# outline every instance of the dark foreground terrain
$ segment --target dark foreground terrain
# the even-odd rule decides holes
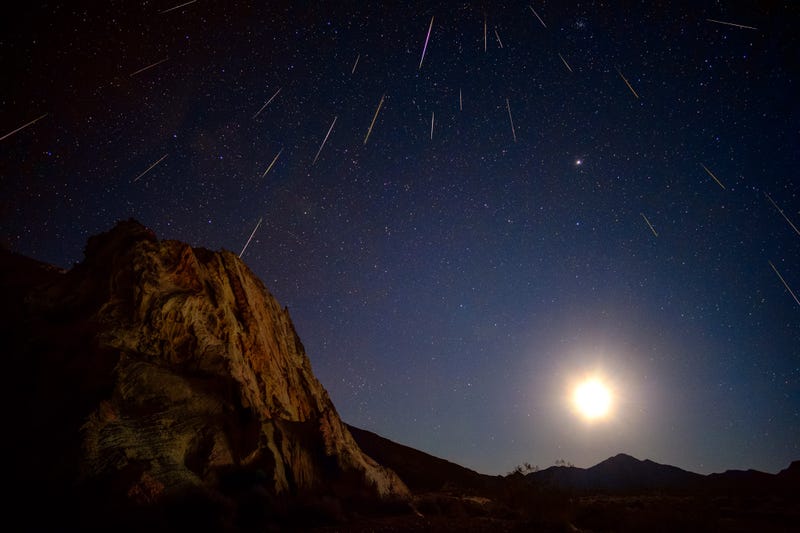
[[[351,432],[362,449],[399,474],[413,491],[413,512],[400,516],[370,518],[362,517],[351,522],[319,529],[325,531],[579,531],[589,532],[662,531],[786,532],[800,530],[800,461],[776,475],[753,471],[732,471],[706,476],[620,454],[588,469],[563,466],[553,467],[526,475],[487,476],[350,426]]]
[[[516,509],[494,502],[481,504],[470,498],[457,497],[441,493],[422,495],[415,498],[417,507],[425,507],[428,512],[425,516],[410,515],[356,520],[338,525],[316,528],[317,531],[397,532],[404,531],[465,531],[626,532],[676,532],[680,531],[725,532],[796,532],[800,526],[797,497],[754,496],[746,497],[687,495],[586,495],[574,497],[564,494],[554,494],[543,497],[532,496],[527,503],[520,502]]]

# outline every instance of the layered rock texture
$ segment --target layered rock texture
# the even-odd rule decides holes
[[[14,468],[22,498],[31,494],[60,501],[82,520],[91,515],[164,506],[164,502],[202,501],[204,509],[215,506],[233,508],[228,519],[241,520],[241,500],[256,501],[248,513],[267,513],[277,497],[311,494],[348,498],[405,499],[409,492],[399,477],[361,452],[315,375],[288,314],[235,254],[194,248],[177,241],[161,241],[136,221],[127,221],[88,241],[83,262],[66,272],[5,252],[1,253],[0,280],[5,298],[2,319],[13,373],[7,374],[11,396],[6,421],[13,434],[12,457],[20,458]]]

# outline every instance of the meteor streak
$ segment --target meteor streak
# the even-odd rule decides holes
[[[359,53],[352,68],[351,75],[354,74],[355,70],[360,58],[360,53]]]
[[[779,272],[771,261],[768,262],[786,289],[790,294],[798,305],[800,305],[800,301]]]
[[[546,25],[541,18],[532,7],[532,6],[529,5],[529,8],[545,29],[546,28],[548,27]]]
[[[707,21],[719,24],[732,26],[735,27],[745,29],[758,30],[758,28],[750,26],[744,25],[728,22],[711,19],[706,19]]]
[[[276,162],[281,154],[283,150],[283,148],[281,148],[281,149],[276,155],[268,167],[264,172],[261,177],[265,177],[273,167]]]
[[[380,110],[384,101],[385,93],[381,98],[370,125],[368,129],[367,133],[363,142],[363,144],[366,144],[368,139],[370,135]]]
[[[419,65],[420,70],[425,56],[429,40],[431,34],[432,26],[434,21],[434,17],[432,16],[431,20],[424,45],[421,58]]]
[[[570,66],[562,55],[560,53],[558,54],[564,64],[569,71],[569,72],[573,72],[573,71]]]
[[[619,74],[630,90],[638,100],[639,96],[633,88],[629,82],[624,76],[618,68],[617,70]]]
[[[1,137],[0,136],[0,141],[1,141],[28,127],[34,124],[48,115],[48,113],[46,113],[27,123],[8,133]]]
[[[658,234],[644,213],[640,213],[640,214],[643,218],[655,237],[658,237]]]
[[[257,112],[257,113],[253,115],[252,119],[254,119],[270,104],[279,93],[281,90],[281,88],[278,88],[277,90],[268,100]]]
[[[484,18],[484,50],[486,53],[487,49],[487,24],[486,15]]]
[[[324,139],[321,144],[318,151],[315,156],[314,161],[313,159],[312,165],[315,164],[323,148],[326,143],[331,132],[338,117],[339,116],[335,116]]]
[[[134,72],[128,76],[133,77],[158,65],[165,62],[170,58],[167,57],[163,59],[145,67],[138,70]]]
[[[503,48],[503,44],[496,29],[494,29],[494,32],[498,42],[501,49]]]
[[[714,180],[724,191],[726,189],[724,185],[721,182],[704,164],[700,163],[703,168]]]
[[[433,137],[434,123],[435,112],[432,112],[431,123],[430,136],[431,141]]]
[[[159,12],[159,14],[164,14],[181,8],[194,3],[198,0],[191,0],[189,1],[184,3],[165,10]]]
[[[259,219],[259,220],[253,231],[247,241],[242,250],[238,256],[240,259],[244,253],[246,249],[250,243],[256,232],[263,220],[263,217]]]
[[[783,217],[797,234],[800,235],[800,231],[784,213],[782,209],[776,204],[769,194],[765,192],[765,195],[775,208]]]
[[[517,142],[514,125],[509,102],[508,98],[506,98],[507,107],[512,133],[514,140],[515,144]]]
[[[146,174],[150,171],[168,156],[168,154],[166,154],[163,156],[151,165],[143,172],[133,180],[133,183],[137,181]]]

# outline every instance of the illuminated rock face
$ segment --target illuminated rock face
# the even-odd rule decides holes
[[[65,274],[39,265],[43,272],[16,286],[18,307],[5,313],[25,316],[19,337],[41,331],[40,341],[17,341],[29,364],[63,374],[39,379],[39,386],[70,398],[60,407],[65,442],[73,435],[78,446],[68,446],[77,461],[75,470],[65,467],[64,476],[74,475],[78,485],[102,481],[101,485],[137,503],[149,503],[189,487],[215,487],[233,472],[246,472],[273,495],[354,490],[382,498],[405,498],[409,492],[395,473],[377,464],[359,449],[314,373],[287,312],[235,254],[194,248],[177,241],[159,241],[149,230],[132,220],[89,240],[84,261]],[[31,357],[42,357],[41,364],[30,363]],[[14,285],[6,276],[3,287]]]

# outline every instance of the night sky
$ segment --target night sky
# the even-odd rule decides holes
[[[586,467],[621,452],[703,473],[743,467],[776,472],[800,457],[800,301],[800,184],[797,173],[800,156],[800,6],[795,2],[429,2],[225,2],[160,0],[153,2],[26,2],[0,23],[0,241],[14,251],[66,268],[81,260],[86,239],[132,216],[163,237],[239,254],[260,222],[242,258],[290,312],[316,372],[345,421],[487,474],[505,473],[524,461],[546,468],[559,458]],[[586,375],[598,375],[613,389],[611,417],[590,424],[574,414],[569,401],[570,386]]]

